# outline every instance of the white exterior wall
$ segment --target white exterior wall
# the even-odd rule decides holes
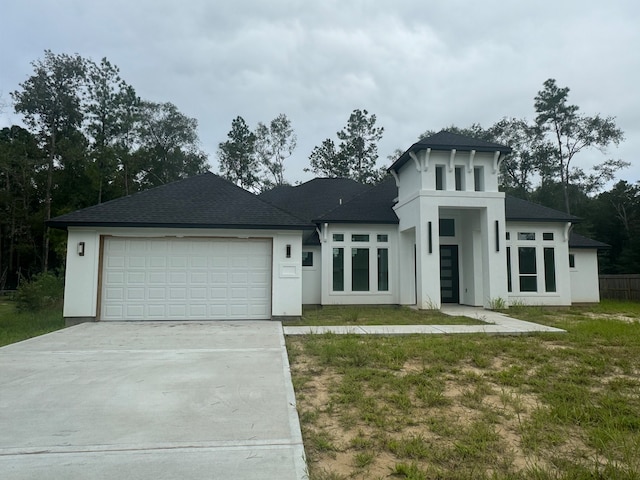
[[[302,266],[302,286],[303,290],[302,295],[302,301],[303,305],[317,305],[321,304],[322,298],[321,290],[322,280],[321,246],[302,246],[303,251],[308,251],[313,253],[313,266]]]
[[[596,303],[600,301],[599,288],[597,249],[570,249],[568,253],[574,255],[575,267],[570,269],[571,295],[571,301],[575,303]]]
[[[401,289],[400,300],[402,304],[414,304],[423,309],[440,307],[440,245],[458,245],[460,300],[463,304],[488,306],[494,298],[507,298],[505,245],[502,239],[498,239],[497,251],[495,222],[498,222],[499,235],[504,235],[505,226],[504,209],[504,194],[498,191],[498,155],[494,152],[466,152],[421,150],[400,169],[397,180],[399,189],[398,202],[395,209],[400,221],[399,230],[401,239],[399,257],[402,266],[399,273]],[[456,238],[439,236],[439,218],[454,218],[456,222]],[[482,173],[481,190],[475,191],[474,168],[480,168]],[[436,190],[436,169],[440,166],[443,172],[443,190]],[[456,167],[462,172],[462,188],[457,191],[455,177]],[[414,257],[415,248],[415,269],[410,263]]]
[[[100,240],[99,235],[95,230],[75,229],[69,229],[68,233],[65,275],[65,284],[63,317],[84,317],[95,318],[97,310],[99,281],[98,277],[100,256]],[[84,256],[79,256],[78,251],[79,242],[84,242]]]
[[[272,296],[271,300],[272,316],[300,316],[302,312],[302,269],[301,265],[302,245],[302,233],[294,231],[290,232],[281,232],[270,230],[185,229],[127,228],[69,228],[65,282],[64,314],[65,318],[97,318],[100,284],[100,237],[105,235],[146,238],[169,237],[267,238],[272,239],[273,248],[272,257]],[[77,252],[78,242],[85,242],[85,255],[80,257]],[[286,245],[291,245],[291,258],[286,258]]]
[[[322,257],[321,262],[321,280],[322,290],[321,301],[322,305],[387,304],[399,304],[398,287],[398,231],[396,225],[378,225],[324,224],[321,230]],[[351,248],[369,248],[369,291],[352,291],[352,273]],[[378,291],[377,264],[377,248],[388,248],[389,291]],[[333,248],[344,248],[344,291],[333,291]],[[350,236],[354,234],[367,234],[371,237],[369,242],[352,242]],[[378,234],[388,235],[388,242],[377,242],[376,238]],[[333,240],[333,234],[344,234],[344,240],[340,242]]]
[[[568,257],[569,253],[568,240],[569,224],[563,223],[551,223],[509,222],[507,229],[511,238],[505,243],[511,248],[511,279],[512,291],[508,293],[509,304],[540,305],[570,305],[572,300],[572,291]],[[519,266],[518,247],[536,247],[537,292],[519,292]],[[554,248],[556,286],[556,292],[545,292],[544,248]],[[535,233],[535,240],[518,240],[518,233]],[[552,233],[554,238],[550,240],[543,240],[543,233]]]

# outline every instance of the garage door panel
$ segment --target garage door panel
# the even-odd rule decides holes
[[[239,300],[245,300],[249,298],[248,295],[248,288],[236,287],[232,287],[230,290],[230,297],[235,303]]]
[[[110,285],[124,285],[125,283],[125,276],[124,272],[120,271],[116,271],[114,272],[107,272],[105,276],[106,276],[106,282]]]
[[[182,304],[172,304],[168,305],[167,314],[168,318],[187,318],[187,307],[184,303]]]
[[[147,283],[150,285],[163,285],[167,283],[167,272],[163,272],[149,271],[146,276],[147,278]],[[130,282],[140,283],[144,283],[145,274],[142,273],[134,277],[135,274],[130,274]]]
[[[144,319],[145,313],[144,304],[126,304],[124,314],[126,317],[126,319],[130,319],[135,320]]]
[[[169,291],[169,299],[173,301],[176,300],[186,300],[188,297],[186,288],[170,288]]]
[[[251,283],[258,284],[266,284],[270,283],[270,272],[263,271],[259,272],[254,271],[250,272],[250,277]]]
[[[101,300],[101,320],[158,320],[247,318],[252,319],[270,318],[271,308],[271,244],[270,240],[238,239],[133,239],[107,238],[104,244],[103,276]]]
[[[209,318],[229,318],[228,307],[226,303],[221,305],[209,305]]]
[[[145,290],[144,288],[134,287],[129,287],[126,291],[126,300],[131,301],[131,300],[135,300],[139,301],[141,300],[145,300]]]
[[[252,287],[249,292],[249,295],[253,298],[257,298],[265,300],[267,299],[269,295],[269,291],[265,288],[260,288]]]
[[[234,304],[230,305],[230,313],[232,317],[241,318],[245,318],[249,316],[249,313],[248,308],[246,304]]]
[[[151,301],[158,300],[159,300],[163,301],[167,299],[167,295],[166,288],[162,288],[152,287],[153,288],[148,288],[148,292],[147,299]]]
[[[227,269],[229,265],[229,261],[227,257],[219,254],[217,254],[209,258],[208,263],[209,268],[214,269]]]
[[[248,261],[248,268],[252,269],[257,268],[263,269],[270,268],[270,259],[267,259],[263,256],[252,256],[247,259]]]
[[[166,269],[167,265],[167,258],[164,256],[153,256],[149,258],[149,261],[148,266],[151,268],[157,268]]]
[[[230,282],[232,285],[241,284],[247,284],[248,282],[248,272],[240,272],[233,271],[231,274]]]
[[[113,255],[115,256],[108,256],[106,262],[106,266],[110,268],[123,268],[125,265],[125,257],[123,256],[119,256]]]
[[[104,308],[104,313],[103,315],[110,319],[118,318],[122,318],[124,315],[124,310],[123,305],[109,305]]]
[[[191,285],[206,285],[207,283],[208,274],[205,270],[204,272],[190,272],[189,276],[189,280]]]
[[[167,311],[166,306],[163,304],[150,304],[148,307],[148,315],[150,318],[157,319],[161,319],[165,317],[166,317]]]
[[[218,285],[216,284],[226,285],[228,281],[228,273],[226,272],[221,272],[217,271],[215,272],[211,272],[210,277],[211,279],[209,283]]]
[[[173,272],[169,272],[168,279],[169,286],[170,285],[187,285],[187,272],[175,272],[171,271]]]
[[[207,269],[208,267],[208,257],[203,255],[197,255],[199,256],[194,256],[189,259],[190,267],[193,269]]]
[[[193,303],[189,305],[189,316],[194,318],[205,319],[207,316],[207,305],[205,304],[193,304]]]
[[[186,269],[188,264],[188,258],[185,256],[172,256],[170,257],[169,258],[169,264],[170,268],[177,268]]]
[[[146,281],[145,274],[144,272],[128,272],[126,275],[126,284],[129,285],[145,285]]]
[[[187,299],[192,300],[207,300],[207,287],[191,286],[187,291]]]
[[[212,288],[210,289],[211,295],[210,299],[215,300],[226,300],[226,299],[228,295],[227,288],[225,287],[223,288]]]
[[[109,288],[105,290],[105,298],[108,300],[116,301],[120,301],[125,299],[125,292],[124,288],[120,287],[112,287],[114,288]]]
[[[141,256],[132,256],[127,258],[127,267],[130,269],[144,269],[146,266],[146,258]]]

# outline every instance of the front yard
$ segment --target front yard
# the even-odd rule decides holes
[[[16,303],[8,298],[0,296],[0,346],[2,346],[20,341],[56,330],[60,329],[64,327],[64,321],[61,308],[56,308],[38,311],[39,312],[19,312],[16,307]]]
[[[552,310],[532,307],[512,308],[508,313],[515,317],[566,329],[569,333],[516,336],[467,335],[386,337],[321,335],[287,338],[287,342],[311,480],[406,478],[411,479],[563,479],[640,479],[640,304],[607,302],[595,307]]]
[[[605,302],[596,306],[556,310],[532,307],[510,308],[508,315],[568,330],[566,334],[541,334],[521,336],[455,335],[414,335],[399,337],[316,335],[287,338],[287,343],[311,480],[372,479],[392,478],[418,480],[423,479],[640,479],[640,303]],[[307,312],[299,325],[418,324],[479,323],[471,319],[446,317],[436,312],[417,312],[404,308],[332,307]],[[64,327],[60,309],[31,313],[17,313],[13,302],[0,297],[0,346]]]

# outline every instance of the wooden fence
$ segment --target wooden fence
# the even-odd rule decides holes
[[[599,286],[601,298],[608,299],[616,299],[640,301],[640,274],[628,274],[623,275],[599,275]]]

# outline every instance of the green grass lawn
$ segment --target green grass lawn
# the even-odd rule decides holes
[[[370,479],[396,478],[401,479],[640,479],[640,305],[636,303],[604,302],[597,306],[557,309],[519,306],[508,311],[514,317],[563,328],[567,334],[539,334],[519,336],[459,335],[397,337],[318,335],[287,338],[287,343],[311,480]]]
[[[0,297],[0,346],[20,341],[56,330],[60,329],[64,327],[64,322],[61,309],[49,310],[45,310],[38,312],[18,312],[14,302],[5,297]]]
[[[477,325],[484,324],[484,322],[463,316],[455,317],[446,315],[436,310],[415,310],[407,307],[395,306],[325,306],[320,308],[305,308],[301,320],[284,320],[283,324],[289,326],[331,326],[340,325],[344,326],[359,325],[452,325],[456,324],[469,325]]]

